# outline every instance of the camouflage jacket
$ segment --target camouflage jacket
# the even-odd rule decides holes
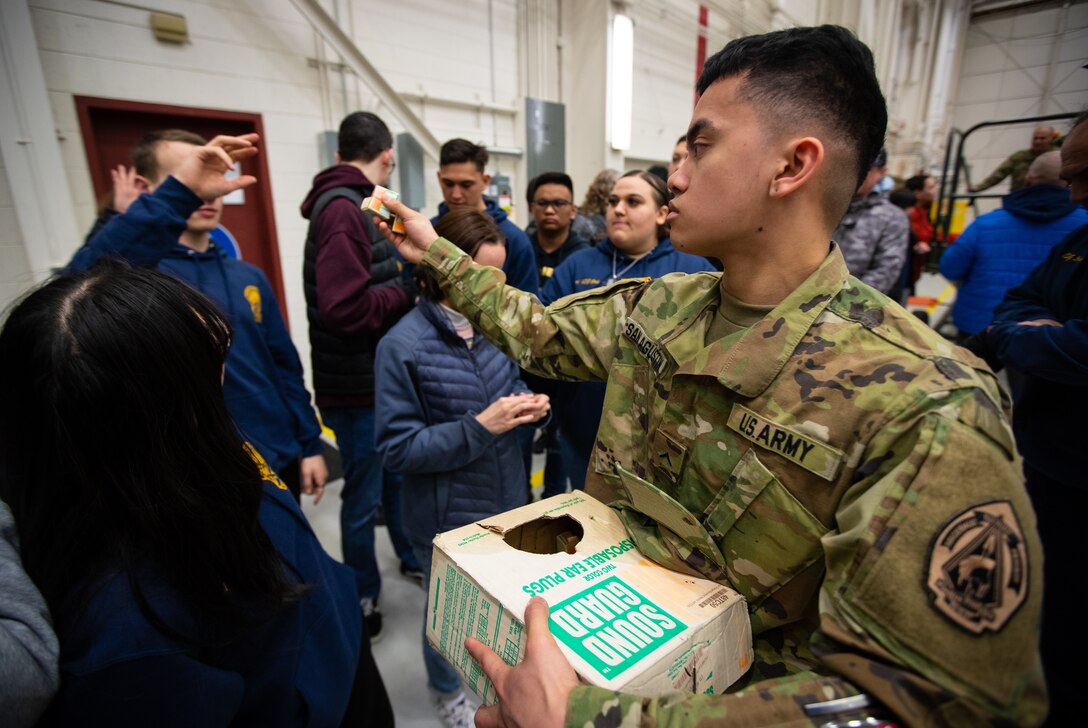
[[[905,212],[875,192],[865,198],[852,200],[847,211],[831,238],[839,245],[850,273],[868,285],[885,294],[897,286],[907,255],[909,236],[909,219]]]
[[[1028,170],[1038,154],[1029,149],[1024,149],[1013,153],[986,178],[972,188],[976,192],[981,192],[996,185],[1007,177],[1010,177],[1010,192],[1023,188]]]
[[[850,277],[837,247],[811,276],[759,323],[706,346],[705,333],[719,300],[719,273],[671,274],[654,281],[630,280],[564,298],[544,309],[534,297],[504,286],[500,271],[480,266],[442,239],[425,254],[455,305],[524,367],[548,377],[608,380],[604,408],[586,490],[617,509],[642,552],[670,569],[718,580],[747,597],[757,658],[750,672],[724,696],[677,694],[644,699],[589,687],[575,688],[568,704],[567,725],[798,725],[809,724],[801,705],[865,692],[885,704],[905,726],[1032,725],[1043,720],[1046,699],[1037,647],[1041,596],[1041,549],[1007,418],[1007,400],[981,360],[952,345],[873,289]]]

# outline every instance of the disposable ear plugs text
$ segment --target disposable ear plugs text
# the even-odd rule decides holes
[[[526,637],[522,620],[528,599],[539,594],[549,601],[551,633],[584,683],[647,697],[675,689],[710,694],[722,692],[746,672],[752,661],[751,630],[745,600],[726,586],[667,570],[641,556],[615,511],[582,492],[550,498],[440,535],[435,538],[428,606],[427,638],[451,663],[486,704],[498,700],[493,686],[464,648],[464,639],[472,636],[492,648],[510,665],[522,658]]]

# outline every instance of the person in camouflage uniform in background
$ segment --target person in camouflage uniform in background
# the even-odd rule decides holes
[[[988,176],[980,183],[969,188],[969,192],[978,193],[995,186],[1007,177],[1010,178],[1009,192],[1014,192],[1025,187],[1027,173],[1031,165],[1037,157],[1044,153],[1055,149],[1054,129],[1049,126],[1040,126],[1034,130],[1030,148],[1019,150],[1011,155]]]
[[[1046,716],[1046,696],[1038,654],[1042,552],[1008,422],[1008,402],[985,363],[940,337],[883,295],[849,275],[839,248],[827,241],[881,146],[887,118],[869,50],[844,28],[794,28],[733,41],[706,63],[687,143],[691,154],[670,178],[672,238],[680,250],[721,259],[725,273],[672,274],[653,281],[630,280],[566,297],[545,308],[533,297],[506,286],[501,271],[478,266],[437,235],[423,217],[394,201],[385,203],[405,221],[407,234],[393,238],[406,259],[433,267],[453,303],[522,366],[549,377],[608,380],[606,399],[586,491],[615,507],[642,552],[665,567],[727,584],[747,598],[757,656],[748,674],[724,695],[670,694],[645,699],[580,684],[549,632],[547,604],[535,597],[527,608],[528,643],[524,660],[513,668],[475,639],[467,646],[496,686],[501,701],[476,713],[479,726],[628,726],[809,725],[805,705],[863,693],[905,726],[1036,725]]]
[[[886,173],[886,153],[883,148],[873,163],[831,238],[838,243],[850,273],[873,288],[898,300],[895,294],[907,258],[909,239],[909,219],[904,211],[893,204],[874,188]]]

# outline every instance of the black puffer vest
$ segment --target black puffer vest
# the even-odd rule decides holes
[[[382,333],[363,333],[345,336],[332,331],[321,322],[318,310],[316,275],[317,246],[314,237],[317,223],[324,208],[333,200],[341,197],[349,199],[358,207],[373,188],[354,188],[345,186],[329,189],[318,198],[313,207],[304,250],[303,280],[309,326],[313,386],[318,397],[372,399],[374,391],[374,359],[377,343]],[[370,238],[372,259],[371,266],[372,286],[395,285],[401,270],[393,244],[382,235],[369,217],[360,212]]]

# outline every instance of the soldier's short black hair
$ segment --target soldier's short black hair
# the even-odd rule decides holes
[[[848,30],[839,26],[825,25],[817,27],[799,27],[735,39],[706,61],[696,88],[701,95],[716,81],[741,76],[740,97],[760,109],[768,126],[786,129],[803,129],[818,124],[827,136],[821,139],[826,145],[831,141],[849,151],[850,157],[841,173],[853,171],[854,175],[839,174],[838,195],[844,210],[881,150],[887,126],[886,103],[880,88],[871,51]]]
[[[391,132],[383,121],[372,112],[352,112],[341,122],[338,135],[338,151],[341,161],[356,161],[366,163],[371,161],[384,151],[392,148],[393,142]]]
[[[527,190],[527,201],[530,205],[534,202],[535,194],[539,187],[546,184],[552,184],[561,185],[570,190],[572,201],[574,196],[573,187],[573,182],[569,175],[559,172],[545,172],[532,179],[529,183]]]
[[[456,138],[448,141],[441,146],[439,162],[440,166],[469,162],[473,162],[479,172],[483,173],[489,160],[489,156],[486,147],[475,144],[463,138]]]

